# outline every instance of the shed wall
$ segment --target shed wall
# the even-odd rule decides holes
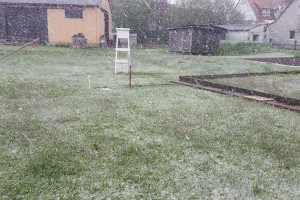
[[[6,37],[6,23],[5,14],[5,10],[4,8],[0,8],[0,38]]]
[[[193,33],[193,34],[192,51],[190,51],[194,54],[200,54],[204,51],[207,51],[206,46],[206,41],[207,33],[206,35],[205,31],[195,30]]]
[[[204,28],[191,28],[187,27],[189,28],[185,28],[173,29],[169,30],[169,51],[184,53],[201,54],[217,54],[220,40],[223,35],[223,32]]]
[[[28,38],[33,39],[40,38],[40,42],[44,42],[48,40],[47,17],[47,10],[44,8],[30,8],[10,7],[2,8],[0,12],[0,23],[1,21],[0,30],[0,37],[17,38]]]
[[[200,29],[201,30],[195,30],[193,34],[193,38],[192,53],[195,54],[212,54],[214,55],[218,53],[218,51],[220,40],[222,36],[222,33],[215,32],[210,30]]]
[[[229,31],[226,35],[226,40],[241,41],[248,41],[250,40],[249,36],[249,32],[247,31]]]
[[[193,30],[189,29],[179,29],[177,30],[170,30],[169,33],[169,51],[185,53],[191,53],[192,39]]]

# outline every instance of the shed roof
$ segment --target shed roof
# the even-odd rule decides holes
[[[0,4],[18,4],[20,5],[25,4],[29,4],[40,5],[38,4],[47,5],[59,5],[78,6],[85,6],[89,7],[89,6],[93,7],[96,6],[100,6],[102,2],[102,0],[0,0]]]
[[[266,23],[259,23],[251,24],[247,23],[249,24],[236,24],[222,25],[218,25],[218,27],[221,27],[229,31],[248,31],[252,29],[256,28],[263,25],[266,25]]]
[[[219,31],[223,31],[227,30],[222,27],[217,26],[209,24],[202,24],[200,25],[190,25],[175,27],[168,28],[168,30],[172,30],[185,29],[200,29],[204,30]]]

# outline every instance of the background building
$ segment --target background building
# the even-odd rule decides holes
[[[54,44],[68,44],[72,43],[72,37],[76,34],[84,35],[88,45],[100,45],[100,38],[111,39],[111,10],[108,0],[66,0],[62,1],[56,0],[0,0],[0,39],[4,40],[17,38],[30,39],[40,38],[40,42]]]

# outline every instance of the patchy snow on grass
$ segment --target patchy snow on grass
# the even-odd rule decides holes
[[[33,47],[25,54],[14,55],[14,59],[1,62],[0,95],[0,198],[17,199],[57,199],[61,198],[78,199],[216,199],[295,199],[299,198],[300,118],[298,113],[236,98],[173,84],[168,81],[177,80],[180,75],[262,72],[288,69],[283,66],[258,63],[230,57],[195,56],[169,53],[164,50],[134,50],[133,86],[128,88],[128,74],[114,75],[114,51],[107,49],[88,49],[84,50],[48,47]],[[91,89],[88,90],[87,74],[91,74]],[[6,47],[0,47],[0,52],[7,51]]]

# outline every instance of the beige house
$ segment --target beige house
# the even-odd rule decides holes
[[[282,45],[287,47],[290,46],[294,46],[296,42],[297,43],[300,43],[300,0],[294,0],[286,9],[281,15],[276,22],[273,23],[269,25],[270,36],[269,41],[274,44],[277,45]]]
[[[42,43],[59,44],[69,44],[73,41],[72,37],[76,34],[84,35],[88,45],[94,46],[98,46],[103,38],[112,39],[111,30],[112,19],[110,6],[108,0],[0,0],[0,39],[7,38],[40,38]]]

